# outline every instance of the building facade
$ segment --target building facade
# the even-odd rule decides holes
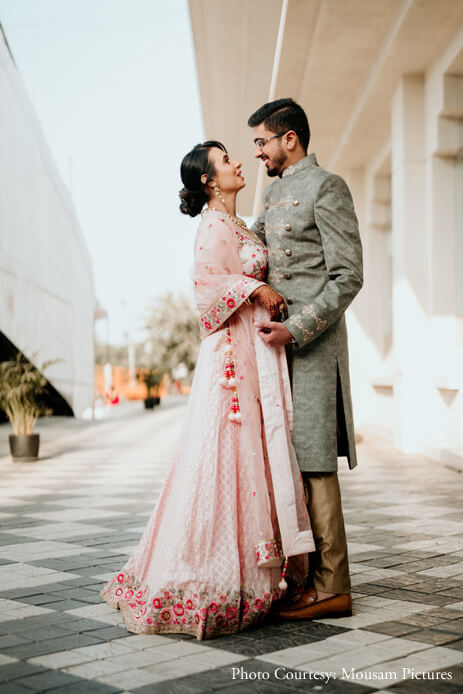
[[[309,151],[316,152],[320,165],[345,177],[351,187],[360,223],[364,251],[365,285],[349,311],[350,352],[354,407],[357,427],[369,426],[390,436],[396,448],[408,453],[421,452],[441,462],[463,467],[463,3],[459,0],[233,0],[189,0],[206,136],[225,141],[233,156],[242,159],[248,186],[239,203],[241,215],[258,215],[265,176],[252,156],[247,118],[262,102],[290,95],[306,109],[313,133]]]
[[[10,358],[18,349],[38,364],[51,359],[60,360],[45,373],[51,384],[54,412],[79,415],[92,404],[94,375],[94,323],[96,303],[91,260],[81,232],[70,195],[57,170],[2,31],[0,33],[0,359]]]

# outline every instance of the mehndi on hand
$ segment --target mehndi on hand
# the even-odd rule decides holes
[[[284,320],[288,317],[287,308],[284,299],[282,296],[268,285],[260,285],[251,295],[252,298],[259,301],[270,313],[270,319],[273,321],[279,321]]]

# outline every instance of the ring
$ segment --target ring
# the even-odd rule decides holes
[[[286,307],[284,303],[281,303],[279,307],[280,314],[281,313],[283,313],[285,311]]]

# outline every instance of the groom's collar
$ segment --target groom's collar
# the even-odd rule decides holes
[[[311,153],[311,154],[299,160],[295,163],[291,165],[284,169],[281,175],[281,178],[292,175],[300,170],[310,167],[314,166],[318,166],[318,162],[315,153]]]

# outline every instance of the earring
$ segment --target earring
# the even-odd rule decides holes
[[[220,201],[221,202],[225,205],[225,201],[221,194],[221,192],[217,182],[214,182],[213,184],[213,188],[216,195]]]

